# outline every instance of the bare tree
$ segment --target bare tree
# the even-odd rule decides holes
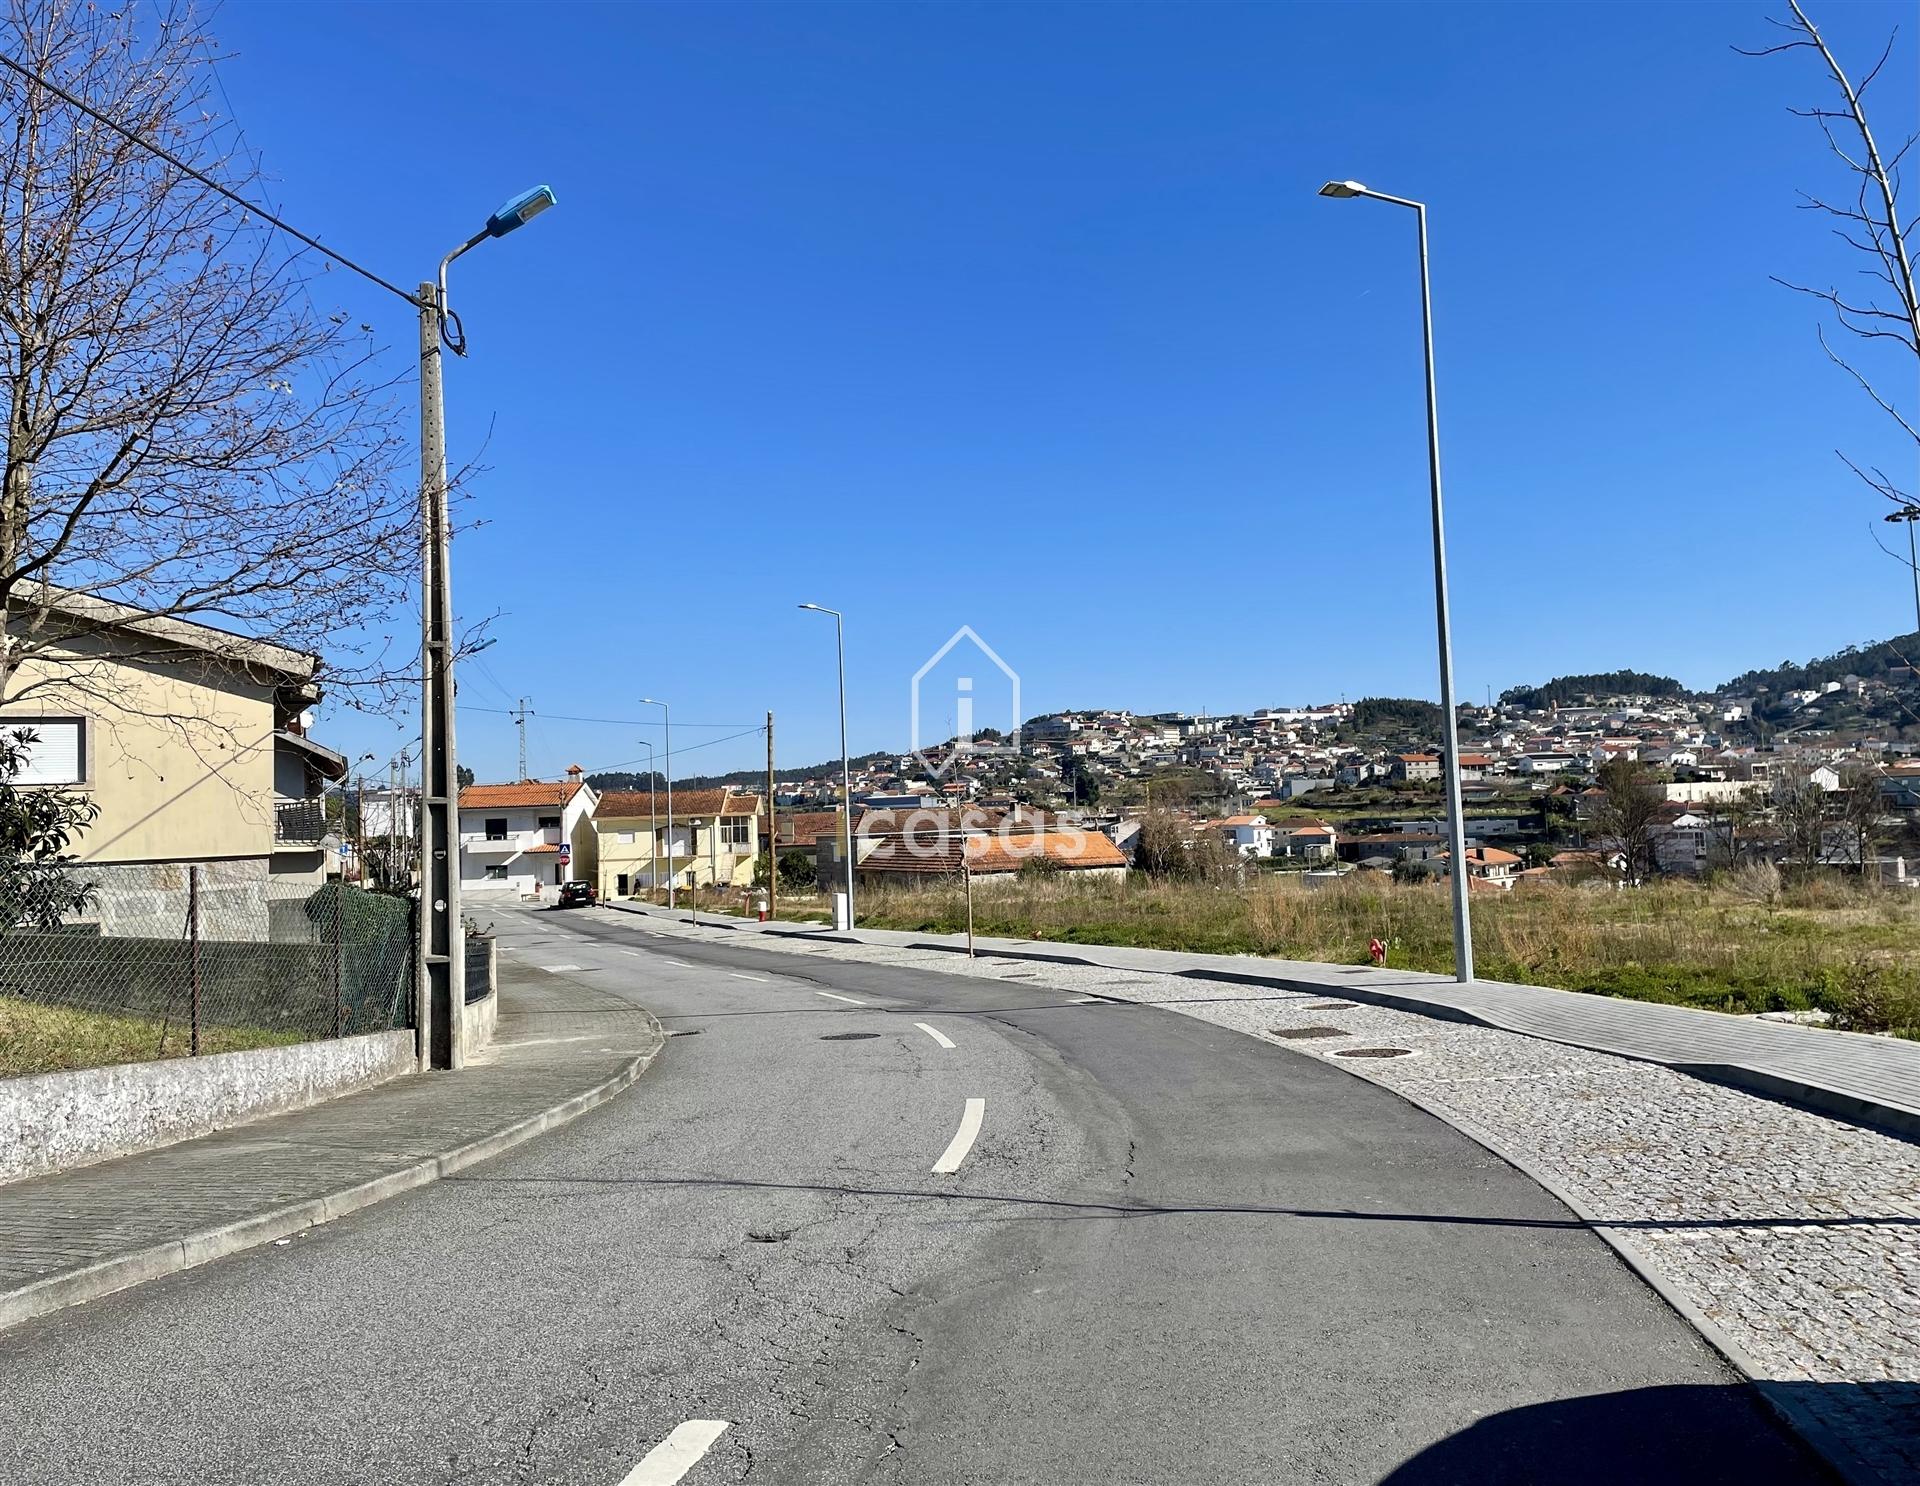
[[[1805,769],[1786,774],[1776,785],[1774,804],[1775,819],[1789,863],[1803,875],[1810,875],[1822,862],[1830,813],[1827,794]]]
[[[1843,775],[1840,790],[1835,799],[1837,821],[1854,864],[1865,874],[1872,866],[1881,820],[1885,807],[1881,789],[1881,771],[1868,767],[1855,767]]]
[[[247,664],[249,639],[330,656],[330,684],[351,691],[393,679],[377,624],[404,599],[417,568],[416,499],[398,476],[404,445],[389,384],[376,369],[369,327],[318,307],[311,259],[239,206],[119,131],[150,141],[237,194],[257,187],[257,172],[207,105],[212,46],[186,4],[100,8],[74,0],[0,0],[0,46],[32,76],[0,72],[0,395],[6,418],[0,521],[1,700],[18,701],[37,689],[122,706],[112,689],[118,665],[168,652],[166,620],[184,620],[238,633],[230,663]],[[61,99],[54,87],[84,101],[120,130]],[[412,644],[393,649],[394,664],[412,664]],[[124,604],[150,617],[131,625]]]
[[[1720,797],[1706,803],[1703,808],[1707,820],[1706,839],[1708,862],[1711,869],[1717,871],[1733,870],[1742,864],[1744,842],[1763,804],[1760,790],[1756,787],[1729,797]]]
[[[1596,776],[1605,796],[1593,817],[1593,833],[1607,848],[1607,855],[1618,858],[1621,875],[1629,885],[1638,885],[1654,874],[1658,867],[1655,838],[1662,798],[1652,785],[1644,765],[1622,756],[1607,759]]]
[[[1736,49],[1749,56],[1768,56],[1803,50],[1817,54],[1835,98],[1829,104],[1791,110],[1817,123],[1832,153],[1852,177],[1847,194],[1803,193],[1805,209],[1830,218],[1835,236],[1865,260],[1858,272],[1868,283],[1856,291],[1776,280],[1789,288],[1822,301],[1836,325],[1864,342],[1862,349],[1893,350],[1898,369],[1877,383],[1856,359],[1835,350],[1822,327],[1819,338],[1824,351],[1892,421],[1902,437],[1920,451],[1920,428],[1884,388],[1891,386],[1910,394],[1920,356],[1920,299],[1910,247],[1911,221],[1902,222],[1898,202],[1901,162],[1920,135],[1909,135],[1886,155],[1870,125],[1864,98],[1892,55],[1898,35],[1890,36],[1878,59],[1856,85],[1798,0],[1788,0],[1792,20],[1774,20],[1791,38],[1768,48]],[[1904,509],[1915,505],[1915,494],[1875,463],[1835,452],[1869,488]],[[1906,566],[1910,559],[1881,543],[1882,548]]]

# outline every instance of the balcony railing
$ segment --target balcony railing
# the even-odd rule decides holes
[[[275,802],[275,841],[281,843],[318,844],[326,834],[327,828],[325,806],[321,799],[306,800],[283,800]]]

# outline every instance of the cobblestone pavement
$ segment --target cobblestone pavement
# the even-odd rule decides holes
[[[1920,1146],[1660,1067],[1492,1029],[1282,990],[1113,969],[987,959],[863,944],[810,944],[761,934],[755,947],[851,958],[1014,980],[1025,987],[1161,1006],[1364,1072],[1555,1184],[1612,1238],[1620,1239],[1744,1354],[1757,1377],[1790,1385],[1847,1384],[1789,1389],[1797,1416],[1824,1428],[1891,1484],[1920,1478]],[[1346,1059],[1339,1054],[1362,1048],[1406,1048],[1405,1056]],[[1333,1028],[1339,1035],[1292,1040],[1275,1033],[1304,1027]],[[723,933],[653,919],[649,929],[706,936]]]

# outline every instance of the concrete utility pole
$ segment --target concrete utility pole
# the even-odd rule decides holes
[[[854,902],[855,863],[852,840],[852,808],[846,716],[846,692],[844,654],[844,617],[841,612],[811,603],[802,603],[799,608],[829,615],[835,619],[838,668],[840,725],[843,771],[843,810],[842,841],[844,856],[844,875],[848,930],[856,926]]]
[[[478,245],[513,231],[554,204],[554,193],[543,185],[517,197],[489,216],[483,228],[442,258],[435,281],[421,283],[416,300],[420,311],[421,485],[423,568],[421,871],[416,1009],[416,1043],[422,1068],[458,1069],[462,1065],[461,1014],[463,1003],[464,935],[460,912],[453,658],[455,644],[450,583],[450,541],[441,366],[442,343],[464,356],[466,337],[448,305],[447,274],[452,262]]]
[[[771,710],[766,713],[767,790],[768,847],[769,877],[767,888],[768,900],[768,917],[771,922],[777,915],[777,880],[778,870],[777,847],[777,820],[774,788],[775,780],[774,747],[774,715]]]
[[[1469,872],[1466,851],[1452,663],[1437,411],[1437,401],[1426,204],[1373,191],[1354,181],[1325,183],[1318,194],[1337,199],[1366,197],[1415,210],[1418,226],[1418,250],[1424,342],[1430,496],[1446,796],[1457,981],[1468,984],[1475,978],[1469,900]]]
[[[533,713],[528,704],[529,699],[522,697],[518,699],[518,707],[510,712],[518,731],[518,765],[516,778],[519,782],[528,779],[527,766],[526,720]]]

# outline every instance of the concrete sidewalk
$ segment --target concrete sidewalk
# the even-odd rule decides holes
[[[1665,1066],[1913,1138],[1920,1138],[1920,1042],[1811,1028],[1689,1008],[1493,981],[1462,985],[1447,977],[1400,970],[1042,941],[976,937],[978,954],[1303,990],[1480,1025]],[[841,933],[822,926],[709,917],[700,922],[781,937],[964,953],[966,936],[880,930]],[[608,903],[608,909],[687,920],[687,914],[635,904]]]
[[[493,1046],[460,1073],[411,1076],[330,1102],[149,1152],[0,1187],[0,1329],[325,1222],[490,1158],[607,1100],[634,1081],[665,1042],[657,1020],[634,1004],[584,985],[502,962],[501,1015]]]

